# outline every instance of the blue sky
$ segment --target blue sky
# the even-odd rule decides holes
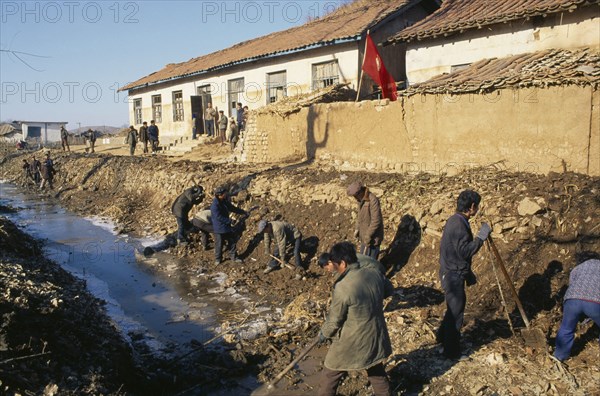
[[[89,125],[121,126],[129,123],[126,92],[116,93],[119,87],[162,68],[165,64],[180,62],[225,48],[239,42],[302,24],[309,18],[323,15],[341,4],[343,0],[247,1],[0,1],[0,120],[68,121],[68,129]]]

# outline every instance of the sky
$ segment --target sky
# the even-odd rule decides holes
[[[239,42],[303,24],[310,18],[322,16],[339,6],[344,0],[245,1],[12,1],[0,0],[0,121],[16,120],[68,122],[67,130],[85,126],[121,126],[129,124],[127,93],[116,91],[128,83],[159,70],[169,63],[176,63],[226,48]]]

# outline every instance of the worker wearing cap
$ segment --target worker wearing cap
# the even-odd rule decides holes
[[[347,189],[347,195],[355,198],[358,203],[358,215],[354,235],[360,242],[360,253],[371,257],[377,260],[384,234],[384,228],[382,215],[379,200],[365,185],[358,181],[349,185]]]
[[[233,229],[230,217],[230,211],[242,215],[247,215],[246,211],[233,205],[228,198],[228,192],[226,188],[222,186],[215,189],[215,197],[210,208],[215,240],[215,264],[218,265],[222,263],[222,251],[223,241],[226,241],[229,247],[229,255],[231,260],[237,263],[242,263],[242,260],[237,256],[236,247],[238,237]]]
[[[187,245],[186,231],[192,227],[188,217],[188,215],[193,206],[199,204],[204,198],[204,191],[202,186],[194,186],[187,189],[175,199],[172,205],[172,213],[176,218],[178,227],[177,236],[178,244]]]
[[[272,238],[275,244],[273,256],[281,260],[285,266],[290,266],[286,260],[286,248],[288,243],[294,245],[295,268],[299,270],[303,270],[300,253],[300,249],[302,241],[302,235],[298,228],[291,224],[283,221],[271,221],[261,220],[258,225],[258,233],[264,233],[265,254],[269,256],[271,255],[270,247]],[[278,268],[281,263],[276,259],[271,259],[263,273],[267,274]]]

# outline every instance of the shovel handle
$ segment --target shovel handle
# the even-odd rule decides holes
[[[282,379],[284,375],[288,372],[303,358],[319,343],[319,336],[317,336],[311,343],[307,345],[293,361],[287,366],[274,378],[268,383],[268,389],[272,388],[275,385]]]
[[[527,329],[531,326],[524,310],[513,283],[506,269],[504,262],[499,253],[490,235],[486,241],[488,247],[493,253],[510,287],[512,293],[515,300],[520,313]]]

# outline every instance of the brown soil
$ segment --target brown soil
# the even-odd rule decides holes
[[[228,273],[227,286],[282,309],[282,315],[270,316],[267,334],[249,341],[234,331],[222,338],[225,349],[204,349],[172,364],[159,361],[146,361],[144,371],[164,394],[186,393],[244,394],[243,387],[233,376],[257,375],[260,381],[268,381],[293,359],[294,351],[305,345],[315,336],[327,311],[332,279],[315,266],[315,257],[334,243],[352,237],[354,204],[345,194],[345,186],[357,178],[365,181],[380,198],[386,224],[383,260],[397,289],[385,312],[395,351],[386,364],[395,393],[435,395],[449,394],[466,395],[595,394],[600,389],[598,328],[588,324],[581,326],[572,359],[562,366],[549,357],[561,318],[561,303],[576,250],[600,250],[600,178],[571,173],[543,175],[507,172],[497,167],[474,169],[454,176],[418,174],[410,175],[340,171],[325,163],[305,163],[286,166],[254,166],[225,161],[231,157],[227,150],[213,144],[201,147],[188,156],[175,160],[159,156],[129,157],[122,146],[89,157],[76,150],[70,153],[54,152],[59,172],[52,194],[67,207],[86,215],[105,215],[118,222],[120,231],[144,235],[167,235],[176,229],[175,219],[170,215],[170,203],[183,189],[198,181],[209,191],[218,185],[227,184],[233,194],[233,202],[251,212],[248,219],[238,219],[243,233],[237,248],[245,263],[237,266],[228,261],[215,268],[213,252],[201,250],[197,236],[188,247],[171,249],[172,254],[188,258],[178,271],[191,277],[199,271]],[[481,212],[471,223],[475,231],[484,219],[494,226],[494,238],[533,326],[543,331],[549,346],[527,345],[518,334],[523,325],[506,284],[501,278],[509,316],[518,335],[512,335],[487,250],[482,249],[473,261],[479,284],[468,289],[463,349],[466,357],[460,361],[444,360],[433,336],[445,308],[437,275],[439,238],[445,219],[452,214],[457,194],[465,188],[475,188],[484,198]],[[263,275],[267,259],[255,225],[262,218],[282,218],[300,227],[306,242],[303,255],[307,269],[305,275],[286,269]],[[315,394],[316,376],[326,348],[322,347],[310,354],[300,370],[292,372],[274,394]],[[139,394],[140,386],[124,370],[102,381],[110,392],[125,391]],[[368,395],[368,382],[362,372],[348,376],[339,389],[340,395]],[[11,389],[33,389],[34,394],[59,378],[55,372],[25,360],[38,374],[37,388],[27,388],[19,382],[10,382]],[[19,181],[21,156],[7,158],[0,170],[3,178]],[[533,214],[518,213],[526,197],[540,206]],[[248,315],[239,313],[224,328],[235,329]],[[15,356],[19,344],[8,342],[7,350]],[[206,161],[216,153],[218,162]],[[39,353],[39,346],[25,352]],[[201,207],[210,204],[210,195]]]

